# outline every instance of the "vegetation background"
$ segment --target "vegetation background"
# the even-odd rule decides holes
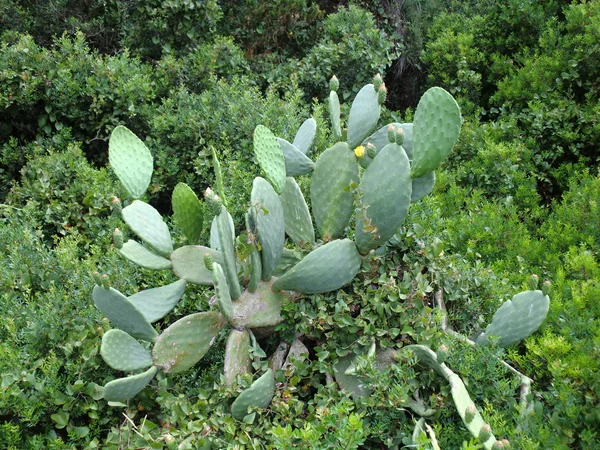
[[[600,126],[600,1],[446,0],[317,1],[301,0],[0,0],[0,449],[202,448],[202,437],[215,441],[214,448],[340,448],[403,448],[415,428],[412,414],[397,407],[402,396],[420,389],[422,399],[436,411],[432,423],[442,449],[480,449],[463,427],[443,387],[407,368],[375,376],[373,398],[356,402],[323,381],[335,358],[336,348],[360,347],[373,336],[394,341],[394,328],[410,339],[441,339],[438,331],[416,326],[434,312],[397,299],[431,296],[434,289],[443,289],[454,329],[471,333],[488,320],[500,301],[526,287],[531,272],[553,281],[551,309],[543,329],[502,355],[534,380],[535,410],[525,422],[519,419],[516,381],[490,356],[502,353],[498,348],[470,351],[453,342],[448,364],[459,373],[497,435],[507,436],[518,449],[600,449],[600,180],[598,173]],[[252,130],[261,123],[288,140],[306,117],[314,116],[320,126],[315,148],[320,152],[332,143],[325,103],[329,77],[338,75],[344,112],[356,91],[376,73],[383,73],[390,93],[383,118],[409,122],[418,98],[430,86],[442,86],[460,103],[465,121],[459,142],[439,177],[435,193],[412,207],[407,225],[399,230],[399,248],[385,257],[377,274],[368,274],[348,290],[289,305],[281,337],[302,333],[313,343],[311,359],[283,378],[285,385],[270,408],[247,423],[235,422],[225,411],[234,392],[219,381],[223,339],[192,372],[153,383],[125,409],[108,407],[98,388],[115,377],[99,357],[100,335],[110,327],[91,302],[94,269],[108,274],[120,290],[130,292],[170,280],[167,275],[141,270],[120,259],[111,243],[112,230],[122,222],[111,215],[110,198],[122,189],[107,166],[107,136],[120,123],[144,138],[155,159],[155,171],[148,200],[168,217],[171,191],[182,180],[199,192],[214,182],[209,147],[218,149],[235,218],[243,216],[252,178],[259,173],[252,156]],[[208,291],[190,290],[167,320],[207,306]]]

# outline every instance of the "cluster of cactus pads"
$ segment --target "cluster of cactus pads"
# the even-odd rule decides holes
[[[187,184],[177,185],[171,198],[175,220],[191,244],[174,249],[169,229],[154,207],[140,200],[150,183],[153,170],[153,158],[143,142],[123,126],[115,128],[109,142],[109,162],[131,198],[123,208],[117,199],[116,203],[126,224],[141,242],[134,240],[123,241],[122,233],[115,231],[115,241],[124,257],[146,269],[171,270],[180,281],[127,296],[110,287],[106,279],[99,276],[92,295],[96,305],[115,327],[102,335],[101,356],[113,369],[134,374],[107,383],[103,395],[109,402],[124,402],[138,394],[160,370],[169,374],[182,372],[194,366],[204,356],[223,327],[231,327],[226,346],[224,370],[226,383],[233,384],[240,374],[252,373],[251,345],[281,322],[281,302],[296,295],[332,292],[349,284],[360,271],[364,257],[386,243],[401,226],[410,205],[432,191],[435,181],[434,169],[448,156],[458,137],[461,126],[460,109],[451,95],[441,88],[431,88],[421,98],[412,123],[394,123],[375,130],[386,91],[379,75],[361,89],[351,105],[346,128],[342,130],[336,78],[332,79],[329,106],[335,144],[323,152],[315,162],[309,156],[316,134],[316,121],[311,118],[302,125],[291,143],[274,135],[270,130],[259,124],[254,131],[254,152],[265,177],[254,178],[245,229],[236,239],[232,217],[227,210],[219,164],[213,151],[216,180],[215,191],[208,189],[204,195],[205,207]],[[507,346],[536,330],[547,313],[548,298],[537,291],[528,291],[502,306],[485,333],[476,338],[478,343],[487,344],[489,335],[498,337]],[[418,358],[449,381],[459,412],[469,429],[487,444],[496,442],[492,435],[483,440],[484,422],[476,411],[470,416],[472,403],[461,380],[426,347],[411,346]],[[152,324],[168,314],[184,294],[187,283],[214,285],[218,309],[191,314],[176,321],[158,335]],[[232,415],[241,420],[251,407],[267,408],[275,392],[274,370],[281,366],[281,361],[264,372],[232,404]],[[294,176],[311,175],[310,194],[312,215]],[[209,246],[196,245],[204,227],[212,218]],[[284,247],[286,236],[302,251],[296,253]],[[236,254],[236,242],[250,250]],[[345,237],[352,226],[354,240]],[[152,351],[138,340],[152,343]]]

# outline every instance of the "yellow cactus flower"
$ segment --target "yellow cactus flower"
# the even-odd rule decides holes
[[[358,145],[354,150],[355,155],[359,158],[360,158],[364,157],[365,151],[365,147],[361,145]]]

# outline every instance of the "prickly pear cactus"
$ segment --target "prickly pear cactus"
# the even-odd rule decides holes
[[[127,201],[121,213],[130,230],[140,239],[123,242],[119,233],[120,253],[128,260],[144,268],[172,271],[180,281],[127,296],[110,287],[107,280],[99,276],[92,295],[96,305],[116,328],[104,334],[100,353],[110,367],[130,374],[106,384],[104,395],[109,402],[125,402],[139,393],[160,370],[168,374],[184,372],[201,360],[216,340],[228,333],[224,363],[225,383],[232,385],[252,370],[251,351],[258,335],[271,332],[282,320],[282,304],[300,295],[325,293],[343,288],[358,276],[366,254],[384,246],[401,225],[412,202],[431,192],[435,179],[433,171],[451,150],[460,130],[461,116],[452,96],[438,87],[427,92],[417,108],[414,124],[395,124],[376,130],[386,90],[379,76],[359,92],[350,109],[346,132],[342,132],[339,101],[333,90],[329,98],[335,142],[313,162],[309,152],[315,141],[316,121],[307,119],[291,143],[275,136],[270,130],[259,124],[254,131],[255,156],[266,177],[255,178],[246,216],[246,229],[238,237],[224,199],[222,177],[216,151],[212,151],[218,180],[217,193],[208,188],[204,195],[205,206],[188,186],[179,184],[173,194],[174,216],[190,244],[174,249],[170,232],[159,212],[141,200],[152,175],[152,158],[146,146],[126,128],[118,127],[111,138],[109,160],[133,201]],[[515,297],[511,305],[501,308],[479,342],[494,334],[507,343],[537,329],[548,302],[531,293],[525,300]],[[214,286],[216,301],[211,310],[195,312],[174,322],[159,335],[152,324],[164,318],[184,294],[188,283]],[[420,359],[448,380],[459,411],[469,428],[481,432],[482,424],[477,413],[469,410],[468,422],[465,415],[471,403],[461,381],[432,352],[415,345],[413,349]],[[275,372],[269,368],[232,403],[232,415],[242,420],[251,408],[267,408],[276,391]],[[515,325],[508,334],[503,332],[506,323],[533,304],[533,311],[526,325]],[[311,211],[294,176],[310,176]],[[207,224],[212,224],[210,242],[203,245],[196,241]],[[352,382],[351,367],[344,367],[345,381]],[[236,243],[242,243],[247,251],[236,253]],[[149,352],[138,340],[149,342],[153,347]],[[394,359],[387,353],[381,364],[388,364]],[[494,442],[493,435],[484,441],[485,447]]]

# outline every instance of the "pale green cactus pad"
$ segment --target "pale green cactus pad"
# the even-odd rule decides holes
[[[149,323],[153,323],[161,319],[172,310],[184,294],[187,283],[185,280],[181,279],[173,283],[163,286],[141,291],[127,298],[144,316]]]
[[[367,84],[359,91],[354,100],[351,107],[348,120],[348,131],[347,142],[351,150],[357,146],[370,134],[377,124],[380,113],[380,105],[378,101],[378,94],[372,84]]]
[[[221,250],[221,246],[219,238],[218,230],[217,225],[217,216],[215,216],[212,221],[211,225],[210,234],[210,247],[215,250]],[[234,224],[233,219],[229,212],[227,212],[228,219],[231,231],[231,240],[234,241],[235,237]]]
[[[129,194],[134,198],[140,198],[146,191],[150,183],[153,170],[153,159],[150,152],[142,141],[124,126],[117,126],[111,134],[109,141],[109,161],[113,170]]]
[[[254,150],[258,163],[264,172],[267,179],[272,185],[276,192],[280,194],[284,187],[285,183],[286,173],[285,160],[280,146],[277,139],[271,131],[263,125],[258,125],[254,131]]]
[[[402,124],[394,122],[380,128],[364,140],[361,145],[362,145],[366,148],[369,144],[373,145],[376,149],[376,153],[379,153],[384,147],[390,143],[388,136],[388,129],[390,125],[396,127],[400,127]]]
[[[284,247],[280,261],[274,273],[274,276],[279,277],[284,274],[302,260],[303,256],[300,252],[285,248]]]
[[[172,195],[173,217],[181,229],[188,240],[192,243],[197,243],[201,235],[203,228],[203,213],[202,204],[192,189],[186,183],[178,183],[175,188]]]
[[[305,120],[297,132],[293,141],[293,145],[301,152],[306,155],[313,144],[316,135],[317,127],[317,123],[314,118],[310,118]]]
[[[217,227],[219,238],[219,244],[221,247],[221,252],[223,259],[223,266],[230,292],[231,298],[236,299],[241,295],[241,287],[239,283],[234,244],[234,240],[230,238],[235,235],[234,230],[231,228],[230,217],[225,207],[222,207],[221,212],[216,218]]]
[[[152,353],[154,365],[167,373],[180,373],[194,366],[206,354],[220,330],[227,322],[220,312],[202,312],[186,316],[170,325],[157,339]]]
[[[412,183],[411,204],[421,199],[432,192],[435,185],[436,180],[436,176],[434,171],[429,171],[419,178],[412,178]]]
[[[134,233],[144,242],[162,256],[169,257],[173,249],[170,233],[166,224],[157,210],[147,203],[135,199],[131,204],[123,209],[122,214],[124,220]]]
[[[273,371],[269,369],[259,378],[253,382],[251,386],[240,394],[233,403],[231,407],[232,414],[235,419],[242,420],[248,413],[248,407],[254,407],[264,409],[270,404],[275,392],[275,381]]]
[[[134,240],[129,240],[123,244],[123,247],[119,251],[120,254],[132,262],[140,266],[148,269],[159,270],[170,269],[172,265],[170,260],[156,254],[139,243]]]
[[[273,284],[273,290],[290,290],[308,294],[323,293],[339,289],[352,281],[360,269],[362,260],[353,241],[346,239],[335,240],[324,245],[311,252]]]
[[[106,289],[100,286],[95,286],[92,294],[95,305],[110,321],[116,327],[139,339],[150,341],[156,339],[157,333],[141,312],[120,292],[113,288]]]
[[[253,239],[251,246],[250,254],[251,272],[249,282],[246,289],[251,293],[255,292],[262,277],[262,266],[261,257],[256,240],[257,231],[256,230],[256,225],[253,217],[255,213],[254,209],[251,206],[246,214],[245,213],[246,228],[249,238]]]
[[[253,209],[253,217],[261,247],[262,271],[262,280],[269,281],[273,273],[279,262],[283,248],[285,237],[285,225],[282,205],[278,195],[271,185],[263,178],[258,177],[254,179],[251,195],[251,206]]]
[[[368,380],[354,375],[346,374],[347,369],[352,365],[355,359],[356,355],[352,353],[340,358],[338,362],[333,366],[335,379],[339,386],[347,391],[355,398],[362,398],[370,396],[373,390],[368,385]]]
[[[157,373],[157,367],[152,367],[142,373],[124,378],[114,380],[106,384],[103,395],[105,400],[109,402],[124,402],[135,396],[147,386]]]
[[[216,294],[220,311],[227,321],[231,321],[233,314],[233,309],[231,297],[225,273],[221,265],[217,262],[213,262],[213,277]]]
[[[205,254],[209,254],[214,261],[222,265],[224,261],[222,253],[207,247],[198,245],[182,246],[175,250],[171,255],[172,266],[174,274],[180,278],[192,283],[204,285],[213,285],[213,276],[212,271],[208,270],[204,263]]]
[[[281,203],[283,209],[285,229],[286,234],[297,244],[308,243],[313,243],[315,240],[314,230],[310,212],[300,188],[293,177],[286,178],[286,185],[280,197]]]
[[[355,241],[359,250],[363,255],[370,250],[379,247],[392,237],[402,223],[407,214],[411,199],[412,187],[412,180],[410,176],[410,165],[407,155],[401,146],[393,142],[384,147],[370,164],[363,175],[359,188],[360,207],[357,212]]]
[[[282,304],[285,297],[280,293],[273,291],[272,286],[272,282],[266,282],[260,281],[254,293],[245,290],[239,299],[233,302],[233,318],[230,324],[237,329],[250,328],[271,327],[277,325],[282,321],[281,312]]]
[[[502,347],[506,347],[514,344],[524,339],[536,331],[546,318],[549,308],[549,297],[545,295],[539,290],[533,291],[525,291],[515,295],[512,299],[506,302],[496,311],[491,322],[483,333],[476,338],[476,343],[482,345],[489,345],[489,338],[494,335],[498,340],[498,344]]]
[[[328,241],[342,236],[354,210],[354,195],[352,186],[357,187],[359,182],[359,168],[356,156],[346,143],[340,142],[324,151],[317,160],[311,180],[310,193],[313,213],[316,224],[323,240]]]
[[[332,126],[332,130],[335,141],[340,141],[342,138],[341,124],[340,113],[340,104],[338,95],[335,91],[331,91],[329,97],[329,105],[330,119]]]
[[[240,374],[251,373],[252,367],[249,346],[250,348],[250,336],[246,329],[241,330],[232,329],[227,342],[225,351],[224,374],[227,385],[233,385]]]
[[[288,177],[300,176],[311,172],[314,168],[314,162],[292,144],[281,138],[277,138],[282,150],[285,159],[286,175]]]
[[[428,90],[422,97],[416,109],[413,125],[413,155],[412,174],[413,178],[420,178],[426,173],[437,168],[442,161],[448,156],[458,138],[462,123],[459,106],[451,95],[442,88],[435,87]]]
[[[110,329],[103,335],[100,352],[105,362],[114,369],[124,371],[135,371],[145,369],[152,365],[152,358],[150,352],[145,348],[135,339],[126,332],[116,329]]]

